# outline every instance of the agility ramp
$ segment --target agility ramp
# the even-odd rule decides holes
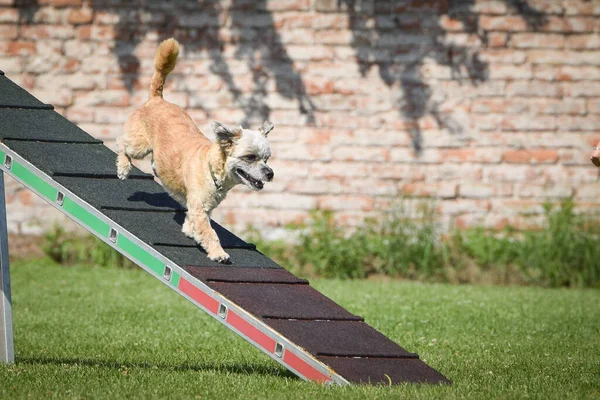
[[[134,168],[126,182],[117,179],[114,153],[97,140],[80,129],[11,81],[0,70],[0,169],[11,176],[172,289],[303,379],[343,385],[351,383],[384,384],[408,382],[433,383],[450,383],[444,376],[364,322],[363,318],[352,314],[311,287],[306,280],[298,278],[256,250],[255,246],[240,239],[216,223],[212,223],[224,248],[231,256],[232,265],[222,265],[209,260],[203,250],[181,232],[186,210],[168,196],[152,176]],[[0,328],[0,361],[14,361],[12,335],[3,179],[0,174],[0,236],[0,261],[2,286],[4,290],[0,310],[4,322]]]

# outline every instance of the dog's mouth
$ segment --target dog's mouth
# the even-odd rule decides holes
[[[236,173],[244,180],[246,185],[253,189],[259,190],[263,189],[264,185],[262,181],[255,179],[248,174],[244,171],[242,169],[238,168],[237,170],[236,168]]]

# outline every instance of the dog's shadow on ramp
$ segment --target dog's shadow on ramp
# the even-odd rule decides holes
[[[253,363],[204,362],[194,363],[187,362],[177,363],[124,361],[103,359],[72,358],[52,357],[16,357],[16,364],[40,365],[73,366],[98,367],[102,368],[119,370],[136,368],[150,370],[156,369],[162,371],[189,372],[187,371],[200,372],[209,371],[218,373],[248,375],[279,376],[279,377],[301,379],[281,366]]]
[[[166,192],[156,193],[152,193],[137,191],[130,196],[126,199],[131,202],[142,202],[148,205],[153,207],[165,209],[169,209],[175,211],[186,211],[186,208],[184,207],[171,197]]]

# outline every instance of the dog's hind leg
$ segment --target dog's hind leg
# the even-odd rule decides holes
[[[117,168],[117,174],[119,179],[123,180],[127,178],[130,172],[132,167],[131,158],[126,154],[124,150],[119,149],[116,162]]]
[[[118,177],[123,180],[127,178],[132,168],[131,159],[142,159],[152,152],[152,146],[145,126],[141,120],[138,109],[129,119],[125,125],[125,133],[118,139],[118,152],[116,164]]]

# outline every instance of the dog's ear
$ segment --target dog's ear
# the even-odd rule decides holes
[[[273,130],[274,126],[273,123],[269,122],[270,121],[265,121],[262,126],[259,130],[264,136],[267,136],[270,131]]]
[[[233,144],[236,140],[240,138],[242,133],[241,128],[236,128],[232,129],[218,122],[214,121],[211,126],[216,136],[218,143],[223,147],[229,146],[229,145]]]

